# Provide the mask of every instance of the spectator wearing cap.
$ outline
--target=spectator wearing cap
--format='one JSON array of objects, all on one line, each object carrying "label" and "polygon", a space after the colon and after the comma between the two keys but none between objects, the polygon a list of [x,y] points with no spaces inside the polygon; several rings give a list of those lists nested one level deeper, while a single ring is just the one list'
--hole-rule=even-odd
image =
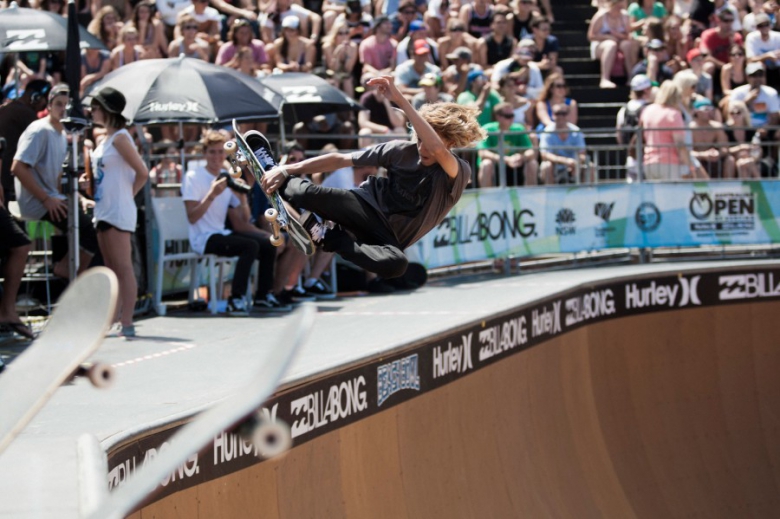
[{"label": "spectator wearing cap", "polygon": [[759,133],[762,139],[772,138],[765,127],[778,125],[780,121],[780,102],[776,89],[765,85],[766,77],[764,65],[760,62],[751,62],[746,67],[746,73],[748,80],[748,84],[736,88],[731,92],[730,101],[741,101],[746,104],[750,113],[750,126],[759,128]]},{"label": "spectator wearing cap", "polygon": [[554,72],[563,73],[562,69],[558,67],[557,62],[559,50],[559,43],[557,38],[551,34],[551,24],[547,18],[539,16],[533,19],[531,23],[532,34],[530,38],[534,41],[534,47],[535,51],[533,60],[537,65],[544,75]]},{"label": "spectator wearing cap", "polygon": [[116,274],[119,284],[119,295],[114,321],[120,320],[121,334],[126,337],[135,336],[133,317],[138,291],[132,260],[132,243],[137,224],[137,209],[134,198],[143,187],[149,176],[146,166],[136,148],[132,137],[125,128],[127,122],[122,115],[126,103],[124,95],[113,87],[103,87],[91,97],[91,114],[94,125],[104,128],[106,134],[94,150],[91,157],[95,183],[94,202],[94,219],[99,247],[105,263]]},{"label": "spectator wearing cap", "polygon": [[[362,148],[402,137],[408,133],[404,126],[406,121],[405,116],[393,107],[388,98],[374,86],[365,83],[367,90],[360,98],[359,102],[364,109],[358,113],[359,140],[358,146]],[[426,74],[418,81],[419,88],[424,88],[420,83],[431,74]],[[369,137],[373,136],[387,136],[389,137]]]},{"label": "spectator wearing cap", "polygon": [[440,59],[440,65],[442,69],[448,68],[452,61],[446,56],[454,54],[455,50],[465,46],[473,55],[477,51],[478,40],[466,32],[465,25],[459,18],[451,18],[448,22],[445,35],[438,40]]},{"label": "spectator wearing cap", "polygon": [[11,100],[0,106],[0,135],[5,141],[5,145],[2,149],[2,189],[0,189],[0,202],[4,197],[5,202],[15,200],[14,183],[11,173],[11,167],[19,139],[26,128],[33,122],[38,119],[37,113],[45,109],[49,92],[53,86],[47,80],[35,79],[28,82],[22,95],[15,99]]},{"label": "spectator wearing cap", "polygon": [[[67,151],[66,134],[62,122],[70,96],[69,88],[62,84],[50,89],[48,96],[48,115],[31,123],[20,136],[16,153],[10,170],[15,177],[16,196],[23,219],[49,221],[64,233],[68,233],[68,210],[67,197],[60,192],[62,167]],[[78,204],[79,210],[78,219],[80,246],[80,271],[86,269],[98,247],[97,241],[91,219],[86,213],[82,205]],[[53,271],[55,275],[67,279],[69,275],[68,258],[66,257],[54,265]]]},{"label": "spectator wearing cap", "polygon": [[282,36],[276,40],[269,50],[269,59],[272,69],[284,72],[308,72],[312,70],[316,54],[316,50],[312,41],[300,35],[300,20],[295,16],[288,16],[282,20]]},{"label": "spectator wearing cap", "polygon": [[459,47],[447,55],[447,60],[450,64],[445,70],[442,76],[443,81],[446,91],[454,97],[456,97],[462,92],[466,90],[467,77],[470,72],[476,70],[481,70],[480,66],[473,62],[471,50],[467,47]]},{"label": "spectator wearing cap", "polygon": [[380,16],[374,19],[374,26],[372,30],[372,34],[363,40],[359,46],[359,61],[363,64],[362,73],[376,76],[391,74],[395,67],[397,56],[397,41],[392,38],[392,23],[388,17],[384,16]]},{"label": "spectator wearing cap", "polygon": [[665,59],[666,51],[666,47],[663,41],[659,39],[652,39],[645,45],[645,58],[638,63],[631,72],[631,78],[641,74],[648,76],[654,85],[658,85],[664,81],[672,79],[674,75],[674,71],[669,67]]},{"label": "spectator wearing cap", "polygon": [[721,70],[720,80],[723,97],[719,106],[725,106],[728,102],[728,97],[734,89],[747,83],[747,77],[745,72],[746,62],[745,49],[738,45],[733,45],[730,51],[730,56],[729,63],[726,63]]},{"label": "spectator wearing cap", "polygon": [[424,22],[419,20],[415,20],[410,23],[408,35],[398,43],[397,50],[397,64],[399,65],[410,59],[409,53],[409,49],[413,49],[416,42],[421,41],[427,42],[430,49],[428,54],[428,58],[431,63],[436,65],[439,63],[438,44],[433,38],[429,37],[427,28]]},{"label": "spectator wearing cap", "polygon": [[742,30],[738,9],[727,0],[692,0],[690,9],[687,18],[691,20],[693,24],[694,35],[698,38],[704,30],[714,27],[717,28],[718,22],[718,15],[723,11],[727,11],[731,13],[732,17],[732,28],[734,32],[738,32]]},{"label": "spectator wearing cap", "polygon": [[300,22],[299,26],[301,35],[316,42],[323,33],[323,19],[319,14],[304,7],[290,0],[274,0],[266,7],[261,9],[259,21],[261,36],[266,45],[270,45],[274,40],[282,35],[283,29],[281,22],[289,16],[296,16]]},{"label": "spectator wearing cap", "polygon": [[428,73],[441,74],[440,68],[432,63],[429,56],[431,51],[429,43],[425,40],[420,39],[414,42],[414,50],[412,59],[402,63],[395,69],[395,81],[400,91],[410,99],[422,90],[418,83],[422,76]]},{"label": "spectator wearing cap", "polygon": [[441,92],[441,78],[433,74],[425,74],[417,84],[422,87],[423,91],[415,95],[412,100],[413,107],[418,111],[423,105],[441,102],[454,102],[453,96],[447,93]]},{"label": "spectator wearing cap", "polygon": [[693,116],[689,126],[692,130],[693,143],[692,156],[698,160],[710,178],[721,179],[732,179],[735,175],[735,159],[729,152],[728,139],[722,124],[711,119],[715,109],[712,101],[705,97],[698,97],[692,104]]},{"label": "spectator wearing cap", "polygon": [[533,62],[534,49],[534,44],[532,40],[527,39],[520,41],[512,58],[499,62],[494,66],[491,81],[493,85],[497,86],[501,78],[513,72],[517,72],[526,67],[529,73],[528,80],[526,87],[526,95],[529,99],[536,100],[539,96],[544,84],[544,80],[541,71],[536,63]]},{"label": "spectator wearing cap", "polygon": [[711,100],[713,99],[713,83],[712,76],[704,70],[705,60],[699,49],[694,48],[689,51],[686,57],[692,73],[696,75],[697,79],[696,89],[695,92],[699,95],[706,97]]},{"label": "spectator wearing cap", "polygon": [[[538,163],[536,151],[524,125],[514,122],[515,115],[512,105],[506,102],[500,102],[493,109],[494,121],[483,125],[483,129],[489,134],[478,146],[479,151],[477,161],[479,188],[492,187],[496,185],[495,177],[502,159],[506,167],[506,186],[530,186],[538,184]],[[501,139],[498,134],[504,134]]]},{"label": "spectator wearing cap", "polygon": [[493,110],[496,105],[502,102],[502,98],[498,94],[493,88],[482,70],[476,70],[470,72],[467,76],[467,89],[458,96],[456,102],[461,105],[470,106],[474,106],[481,111],[477,118],[478,123],[483,126],[493,120]]},{"label": "spectator wearing cap", "polygon": [[717,12],[717,26],[706,30],[702,33],[699,46],[699,49],[705,60],[703,67],[704,71],[713,76],[718,75],[723,65],[729,61],[729,50],[733,44],[743,45],[743,38],[741,34],[734,31],[733,26],[735,19],[735,14],[730,10],[724,9]]},{"label": "spectator wearing cap", "polygon": [[642,112],[646,106],[654,100],[654,90],[651,80],[647,75],[639,74],[633,77],[630,82],[629,102],[619,110],[616,119],[616,142],[627,147],[626,168],[628,178],[637,179],[636,152],[636,132]]},{"label": "spectator wearing cap", "polygon": [[759,0],[752,3],[752,12],[745,15],[742,19],[742,30],[743,34],[749,34],[757,29],[757,25],[756,18],[761,14],[766,14],[770,22],[770,29],[776,29],[778,26],[778,19],[777,14],[779,6],[777,0]]},{"label": "spectator wearing cap", "polygon": [[510,58],[512,55],[517,42],[511,34],[511,30],[507,16],[510,12],[506,6],[501,5],[496,7],[491,24],[491,32],[478,40],[477,48],[478,64],[485,70],[488,75],[492,72],[492,67],[500,61]]},{"label": "spectator wearing cap", "polygon": [[746,35],[745,50],[748,62],[763,62],[766,72],[766,78],[768,84],[776,85],[780,84],[780,32],[771,30],[771,22],[769,16],[764,13],[760,13],[755,16],[756,30]]}]

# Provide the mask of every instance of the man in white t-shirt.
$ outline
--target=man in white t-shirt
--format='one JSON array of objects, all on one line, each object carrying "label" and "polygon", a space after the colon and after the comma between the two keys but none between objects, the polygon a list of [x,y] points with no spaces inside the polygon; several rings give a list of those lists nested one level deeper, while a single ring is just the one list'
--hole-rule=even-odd
[{"label": "man in white t-shirt", "polygon": [[265,311],[288,311],[291,307],[282,305],[272,292],[276,250],[267,236],[256,233],[234,233],[225,227],[226,218],[236,227],[249,219],[250,211],[246,195],[227,188],[227,178],[220,177],[226,157],[223,146],[227,139],[220,131],[209,131],[202,140],[206,157],[206,165],[187,172],[182,184],[182,192],[188,218],[190,243],[193,250],[200,254],[214,254],[219,256],[238,257],[232,284],[231,295],[228,300],[227,311],[230,315],[245,316],[250,312],[245,297],[252,265],[256,259],[260,261],[257,284],[255,307]]},{"label": "man in white t-shirt", "polygon": [[512,58],[500,61],[494,65],[491,80],[493,87],[497,89],[500,79],[512,72],[520,70],[526,66],[529,70],[529,79],[525,96],[536,101],[544,85],[544,82],[541,71],[536,64],[532,62],[534,55],[534,50],[535,45],[533,40],[522,40],[518,45]]},{"label": "man in white t-shirt", "polygon": [[740,86],[733,90],[730,97],[730,101],[741,101],[745,102],[750,112],[750,125],[758,128],[763,140],[770,137],[765,127],[778,125],[780,121],[780,103],[777,90],[765,85],[766,77],[764,65],[760,62],[747,63],[746,70],[748,84]]},{"label": "man in white t-shirt", "polygon": [[771,30],[771,22],[768,16],[764,13],[760,13],[755,16],[757,29],[746,36],[745,45],[746,56],[748,62],[762,62],[765,67],[767,75],[767,84],[773,85],[777,85],[780,80],[780,32]]}]

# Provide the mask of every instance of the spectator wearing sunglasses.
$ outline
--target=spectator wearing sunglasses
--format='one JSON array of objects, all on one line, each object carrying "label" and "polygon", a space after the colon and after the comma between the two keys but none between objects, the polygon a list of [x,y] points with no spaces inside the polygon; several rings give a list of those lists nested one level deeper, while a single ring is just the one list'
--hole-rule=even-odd
[{"label": "spectator wearing sunglasses", "polygon": [[668,55],[664,42],[659,39],[651,39],[645,46],[645,58],[638,62],[631,72],[631,78],[641,75],[648,76],[654,85],[658,85],[664,81],[672,79],[674,75],[674,72],[666,59]]},{"label": "spectator wearing sunglasses", "polygon": [[540,150],[542,161],[540,169],[540,176],[546,184],[566,184],[593,181],[593,172],[587,158],[585,138],[578,126],[568,122],[569,112],[569,107],[564,104],[555,104],[553,108],[554,122],[546,127],[540,137]]},{"label": "spectator wearing sunglasses", "polygon": [[760,14],[765,14],[769,17],[770,23],[770,29],[777,28],[777,14],[779,6],[777,0],[754,1],[752,12],[745,15],[742,19],[742,30],[743,34],[748,34],[756,30],[756,17]]},{"label": "spectator wearing sunglasses", "polygon": [[478,44],[478,40],[466,32],[466,27],[460,19],[456,18],[452,18],[448,21],[446,33],[443,37],[438,39],[439,52],[441,63],[441,69],[447,69],[453,62],[454,58],[451,58],[452,55],[460,55],[460,49],[465,48],[470,52],[469,63],[474,61],[471,57],[477,50]]},{"label": "spectator wearing sunglasses", "polygon": [[766,71],[767,83],[773,85],[778,85],[780,82],[780,32],[771,30],[771,22],[769,16],[763,12],[755,16],[756,26],[756,30],[747,34],[745,45],[745,51],[748,62],[763,62]]},{"label": "spectator wearing sunglasses", "polygon": [[171,42],[168,49],[168,54],[170,58],[177,58],[181,55],[206,61],[209,59],[209,46],[208,42],[198,37],[198,25],[194,17],[188,14],[181,14],[178,27],[182,35]]},{"label": "spectator wearing sunglasses", "polygon": [[765,127],[778,125],[780,121],[780,102],[777,89],[765,85],[766,77],[764,65],[760,62],[748,63],[746,70],[749,83],[733,90],[729,102],[744,101],[750,112],[750,125],[758,128],[762,140],[774,138],[768,132]]},{"label": "spectator wearing sunglasses", "polygon": [[717,26],[706,30],[702,33],[699,48],[705,60],[703,67],[703,71],[714,77],[718,76],[721,68],[729,61],[729,50],[733,44],[743,45],[743,38],[741,34],[734,31],[733,26],[735,19],[734,13],[730,10],[724,9],[717,13],[716,17],[717,21]]},{"label": "spectator wearing sunglasses", "polygon": [[[422,17],[419,15],[415,0],[403,0],[398,7],[398,11],[394,12],[389,9],[382,12],[389,17],[393,24],[392,37],[399,42],[408,36],[410,25],[413,21],[417,20],[422,21]],[[385,0],[386,7],[390,4],[390,0]]]},{"label": "spectator wearing sunglasses", "polygon": [[721,101],[721,106],[727,103],[728,97],[734,89],[747,83],[747,78],[745,73],[746,61],[745,51],[740,45],[733,45],[730,51],[730,61],[723,66],[720,78],[721,86],[721,90],[723,94],[723,98]]},{"label": "spectator wearing sunglasses", "polygon": [[[536,152],[524,125],[514,122],[515,113],[511,104],[504,102],[495,105],[493,112],[495,121],[483,125],[483,129],[489,134],[478,146],[479,151],[477,161],[479,187],[492,187],[498,184],[495,179],[498,167],[502,160],[506,166],[506,186],[530,186],[538,184],[538,164]],[[505,134],[501,136],[496,133]]]},{"label": "spectator wearing sunglasses", "polygon": [[567,121],[573,124],[578,123],[578,105],[576,101],[568,96],[569,90],[566,82],[562,74],[557,73],[553,73],[548,76],[536,106],[536,114],[539,124],[535,130],[543,132],[544,128],[554,123],[553,106],[561,104],[567,107],[568,116]]}]

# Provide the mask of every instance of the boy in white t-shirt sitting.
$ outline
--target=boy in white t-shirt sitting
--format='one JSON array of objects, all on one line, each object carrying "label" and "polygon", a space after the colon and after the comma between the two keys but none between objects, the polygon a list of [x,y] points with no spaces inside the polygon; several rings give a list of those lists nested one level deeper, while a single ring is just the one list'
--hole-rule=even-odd
[{"label": "boy in white t-shirt sitting", "polygon": [[264,311],[289,311],[292,307],[282,305],[272,293],[276,248],[271,245],[269,237],[263,234],[231,232],[225,225],[227,217],[233,225],[239,226],[248,219],[250,210],[245,194],[227,189],[227,178],[220,178],[226,156],[223,146],[228,138],[220,131],[209,131],[202,140],[206,157],[206,165],[187,172],[182,185],[182,192],[190,228],[189,236],[192,249],[199,253],[238,258],[233,280],[231,294],[227,306],[227,312],[232,315],[248,315],[249,311],[245,298],[251,267],[255,260],[260,260],[255,306]]}]

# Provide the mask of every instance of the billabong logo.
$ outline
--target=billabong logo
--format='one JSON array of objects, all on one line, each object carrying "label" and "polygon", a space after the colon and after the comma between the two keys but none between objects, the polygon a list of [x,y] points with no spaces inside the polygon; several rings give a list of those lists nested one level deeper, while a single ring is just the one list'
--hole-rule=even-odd
[{"label": "billabong logo", "polygon": [[698,286],[701,276],[694,276],[690,279],[680,276],[675,284],[667,285],[658,283],[654,280],[647,286],[641,287],[636,283],[625,284],[626,309],[662,306],[681,308],[690,305],[702,305],[698,292]]},{"label": "billabong logo", "polygon": [[719,301],[732,300],[775,297],[780,297],[780,279],[776,281],[773,273],[765,273],[719,276],[719,286],[722,287],[719,293]]},{"label": "billabong logo", "polygon": [[510,319],[494,326],[480,331],[478,338],[481,346],[479,350],[478,357],[480,361],[486,360],[522,345],[526,344],[528,340],[526,316],[522,316]]},{"label": "billabong logo", "polygon": [[392,395],[402,390],[408,389],[420,391],[420,383],[418,354],[414,354],[390,363],[378,366],[377,371],[377,405],[380,406]]},{"label": "billabong logo", "polygon": [[599,202],[595,204],[594,210],[594,214],[606,222],[610,222],[609,221],[611,217],[611,213],[614,207],[615,202],[609,203],[610,204]]},{"label": "billabong logo", "polygon": [[661,220],[661,214],[656,205],[650,202],[643,202],[637,209],[635,215],[635,221],[640,230],[647,232],[655,231],[660,226]]},{"label": "billabong logo", "polygon": [[367,395],[365,389],[366,383],[364,375],[331,386],[326,390],[321,390],[296,399],[291,402],[291,414],[294,419],[291,429],[291,437],[295,438],[302,435],[336,421],[364,411],[368,409]]}]

